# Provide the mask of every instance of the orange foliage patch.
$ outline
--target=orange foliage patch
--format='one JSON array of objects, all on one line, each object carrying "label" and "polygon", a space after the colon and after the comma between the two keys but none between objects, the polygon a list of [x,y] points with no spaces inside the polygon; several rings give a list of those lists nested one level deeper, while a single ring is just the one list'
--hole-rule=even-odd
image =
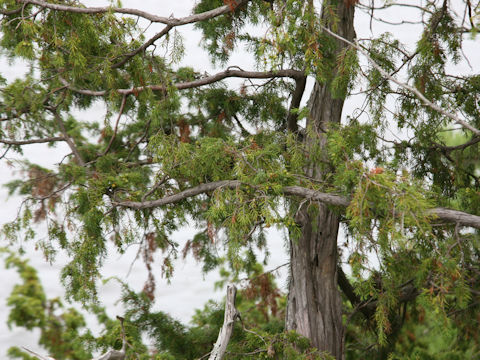
[{"label": "orange foliage patch", "polygon": [[236,1],[234,0],[223,0],[224,4],[229,6],[231,12],[233,12],[238,5]]}]

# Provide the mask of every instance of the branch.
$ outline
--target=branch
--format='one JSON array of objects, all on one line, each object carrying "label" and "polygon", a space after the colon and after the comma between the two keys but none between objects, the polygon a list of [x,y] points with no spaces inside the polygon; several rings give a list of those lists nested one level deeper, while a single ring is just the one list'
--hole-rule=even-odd
[{"label": "branch", "polygon": [[363,302],[360,297],[356,294],[354,289],[343,270],[339,264],[337,267],[337,282],[340,288],[344,294],[348,299],[353,307],[357,309],[362,312],[367,319],[372,319],[375,313],[375,309],[365,306],[368,302]]},{"label": "branch", "polygon": [[298,118],[298,114],[291,111],[300,107],[301,100],[303,96],[306,84],[306,78],[307,77],[304,76],[295,78],[296,82],[294,91],[292,95],[292,99],[290,105],[289,112],[287,118],[287,129],[294,133],[298,131],[298,126],[297,122]]},{"label": "branch", "polygon": [[0,143],[2,143],[8,145],[24,145],[41,143],[45,143],[62,141],[66,141],[65,137],[51,137],[47,138],[39,139],[19,140],[14,140],[0,139]]},{"label": "branch", "polygon": [[[230,5],[226,5],[201,13],[188,16],[182,18],[166,17],[158,16],[138,9],[111,7],[78,7],[51,3],[40,0],[16,0],[20,3],[25,4],[31,4],[50,9],[52,10],[86,14],[98,14],[111,12],[136,16],[144,18],[155,23],[162,23],[174,27],[207,20],[233,11]],[[247,0],[241,0],[237,3],[237,7],[249,1]]]},{"label": "branch", "polygon": [[120,67],[125,64],[128,60],[140,52],[143,51],[151,45],[156,41],[167,34],[173,27],[174,26],[168,25],[162,30],[162,31],[158,33],[146,42],[141,46],[127,54],[121,55],[125,57],[124,58],[124,59],[118,62],[113,65],[112,66],[113,69]]},{"label": "branch", "polygon": [[175,84],[175,87],[180,90],[184,89],[197,87],[217,82],[226,78],[234,77],[238,78],[261,79],[288,77],[296,79],[304,76],[304,72],[297,70],[289,69],[273,71],[263,72],[236,70],[228,69],[224,71],[211,76],[208,76],[194,81]]},{"label": "branch", "polygon": [[445,222],[456,223],[461,225],[470,226],[474,228],[480,229],[480,216],[474,215],[460,211],[444,208],[436,208],[427,210],[427,215],[432,215],[438,219]]},{"label": "branch", "polygon": [[[176,87],[179,90],[194,88],[214,83],[222,80],[226,78],[238,78],[263,79],[287,77],[297,79],[303,77],[305,74],[301,71],[290,69],[266,72],[248,71],[227,69],[225,71],[209,76],[204,77],[193,81],[177,83],[172,86]],[[116,92],[123,95],[138,94],[138,93],[146,90],[166,92],[166,85],[148,85],[127,89],[117,89]],[[78,89],[74,87],[64,79],[60,78],[60,81],[72,91],[85,95],[92,96],[103,96],[107,94],[107,90],[100,90]]]},{"label": "branch", "polygon": [[[119,206],[138,210],[158,207],[169,204],[177,203],[190,197],[216,190],[219,188],[236,188],[240,186],[241,182],[237,180],[225,180],[203,184],[160,199],[142,202],[130,201],[113,202],[113,206]],[[282,189],[283,194],[289,196],[297,196],[305,198],[311,201],[318,201],[328,205],[344,207],[348,207],[351,201],[348,197],[337,195],[330,193],[324,193],[311,189],[298,186],[287,186]],[[480,216],[475,215],[456,210],[440,208],[427,209],[426,214],[434,217],[442,221],[480,229]]]},{"label": "branch", "polygon": [[369,55],[364,49],[357,44],[350,41],[334,33],[325,27],[321,26],[323,30],[330,34],[332,36],[348,44],[356,49],[364,55],[372,65],[376,69],[380,72],[383,77],[393,82],[402,88],[411,92],[417,96],[425,105],[449,118],[453,120],[454,122],[471,131],[478,136],[480,136],[480,130],[475,128],[465,121],[461,119],[455,115],[447,111],[436,104],[427,99],[419,90],[405,83],[401,82],[387,72],[378,65]]},{"label": "branch", "polygon": [[203,184],[183,191],[176,194],[170,195],[160,199],[150,201],[140,202],[129,201],[119,202],[111,202],[115,206],[120,206],[139,210],[144,209],[153,208],[169,204],[176,203],[188,198],[201,194],[215,190],[222,187],[231,188],[235,188],[241,185],[240,181],[236,180],[223,180],[225,181],[220,181]]},{"label": "branch", "polygon": [[114,131],[105,150],[104,151],[101,155],[102,156],[106,155],[110,149],[117,134],[118,129],[119,121],[123,113],[126,102],[127,97],[125,94],[122,99],[122,100],[118,116],[115,124]]},{"label": "branch", "polygon": [[52,109],[53,114],[62,134],[64,135],[63,139],[66,141],[78,162],[79,165],[84,166],[85,166],[85,162],[82,157],[77,148],[74,142],[69,136],[62,120],[56,109]]},{"label": "branch", "polygon": [[232,283],[227,286],[227,294],[225,307],[224,322],[222,327],[220,330],[217,340],[211,353],[210,354],[209,360],[220,360],[224,357],[226,350],[228,344],[230,339],[233,332],[234,321],[239,315],[237,310],[235,307],[236,288]]}]

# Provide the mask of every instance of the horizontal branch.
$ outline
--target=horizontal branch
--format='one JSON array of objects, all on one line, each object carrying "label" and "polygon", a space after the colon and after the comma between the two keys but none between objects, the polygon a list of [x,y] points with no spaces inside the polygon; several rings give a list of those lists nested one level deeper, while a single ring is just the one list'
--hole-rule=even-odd
[{"label": "horizontal branch", "polygon": [[[155,200],[139,202],[131,201],[113,202],[113,205],[140,210],[143,209],[154,208],[169,204],[177,203],[188,198],[201,194],[213,191],[220,188],[236,188],[240,186],[241,182],[237,180],[226,180],[202,184],[169,196]],[[286,196],[296,196],[334,206],[348,207],[351,201],[349,198],[342,196],[329,193],[324,193],[311,189],[298,186],[285,186],[282,191]],[[480,216],[474,215],[461,211],[443,208],[440,207],[427,210],[426,214],[436,218],[442,221],[480,229]]]},{"label": "horizontal branch", "polygon": [[47,138],[38,139],[20,140],[16,140],[0,139],[0,143],[8,145],[26,145],[31,144],[46,143],[62,141],[66,141],[67,140],[63,137],[51,137]]},{"label": "horizontal branch", "polygon": [[[232,10],[231,5],[226,5],[204,12],[180,18],[159,16],[137,9],[130,8],[106,7],[80,7],[51,3],[40,0],[16,0],[22,4],[31,4],[57,11],[87,14],[98,14],[111,12],[116,13],[137,16],[148,20],[155,23],[161,23],[172,26],[179,26],[207,20],[215,17],[221,15],[231,12]],[[249,1],[247,0],[241,0],[237,3],[237,7]]]},{"label": "horizontal branch", "polygon": [[[292,69],[263,72],[254,71],[234,70],[228,69],[224,71],[192,81],[176,83],[172,85],[179,90],[194,88],[214,83],[228,78],[268,79],[288,77],[296,79],[304,77],[304,72]],[[145,90],[158,91],[166,91],[166,85],[146,85],[148,86],[135,87],[128,89],[121,89],[113,90],[118,93],[124,95],[136,94]],[[63,84],[67,86],[70,90],[84,95],[93,96],[103,96],[107,94],[107,90],[98,90],[78,89],[72,86],[64,79],[59,78]]]},{"label": "horizontal branch", "polygon": [[160,199],[150,201],[138,202],[131,201],[117,202],[112,202],[113,205],[118,206],[130,208],[139,210],[142,209],[154,208],[169,204],[176,203],[191,197],[201,194],[216,190],[216,189],[224,187],[225,188],[235,188],[241,185],[240,181],[236,180],[227,180],[223,181],[220,181],[203,184],[183,191],[176,194],[170,195]]}]

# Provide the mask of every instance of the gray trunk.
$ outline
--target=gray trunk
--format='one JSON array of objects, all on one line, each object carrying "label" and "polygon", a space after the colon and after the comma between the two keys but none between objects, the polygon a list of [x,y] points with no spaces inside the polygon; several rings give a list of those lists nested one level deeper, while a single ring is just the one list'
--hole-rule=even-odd
[{"label": "gray trunk", "polygon": [[[322,351],[326,351],[337,359],[343,359],[343,332],[341,299],[337,286],[337,240],[339,224],[338,216],[322,204],[312,205],[305,203],[296,211],[296,220],[301,228],[301,236],[297,239],[291,239],[290,246],[291,267],[286,322],[287,330],[294,330],[311,340],[312,345]],[[343,105],[343,99],[332,99],[328,84],[322,84],[316,83],[309,100],[310,116],[306,124],[319,134],[321,143],[325,144],[324,130],[329,128],[330,124],[340,122]],[[350,40],[354,38],[353,22],[354,6],[349,6],[341,0],[337,2],[332,0],[326,4],[337,4],[337,14],[339,18],[338,34]],[[319,179],[325,178],[325,173],[317,166],[311,166],[306,171],[306,175]],[[337,55],[345,46],[342,42],[337,42]]]}]

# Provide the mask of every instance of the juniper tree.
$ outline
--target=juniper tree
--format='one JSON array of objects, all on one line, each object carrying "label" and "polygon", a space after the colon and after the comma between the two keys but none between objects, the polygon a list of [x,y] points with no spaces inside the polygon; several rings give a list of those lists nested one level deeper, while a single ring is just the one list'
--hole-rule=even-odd
[{"label": "juniper tree", "polygon": [[[183,250],[202,261],[205,272],[222,263],[215,249],[223,245],[231,273],[253,273],[257,265],[255,248],[266,251],[265,230],[273,225],[286,231],[290,254],[290,275],[284,327],[288,332],[284,338],[258,344],[260,354],[277,357],[272,345],[290,339],[296,346],[282,349],[284,357],[314,354],[295,336],[304,336],[320,355],[336,358],[408,356],[413,350],[400,341],[418,317],[433,314],[426,326],[442,319],[452,330],[467,333],[469,338],[454,338],[452,348],[478,353],[475,313],[478,309],[478,230],[480,226],[478,155],[480,132],[478,74],[451,72],[452,64],[467,62],[462,46],[476,36],[479,6],[470,1],[410,3],[327,0],[319,4],[312,1],[204,0],[197,3],[189,16],[177,17],[114,5],[87,8],[77,1],[1,0],[3,54],[10,59],[22,58],[29,63],[30,72],[11,82],[2,81],[0,142],[5,146],[3,158],[33,143],[66,143],[71,151],[53,171],[24,160],[22,177],[8,184],[10,191],[26,197],[17,221],[4,225],[3,236],[13,241],[19,236],[35,239],[34,222],[48,221],[48,239],[37,244],[51,260],[58,248],[65,250],[72,258],[61,274],[69,299],[91,304],[97,300],[96,285],[110,240],[121,253],[138,239],[150,275],[142,296],[127,292],[125,299],[141,313],[133,337],[141,343],[141,328],[157,331],[148,318],[162,320],[149,312],[148,298],[153,296],[155,272],[171,278],[178,244],[169,235],[192,219],[199,230]],[[394,9],[399,16],[406,7],[410,10],[400,24],[415,23],[419,40],[410,48],[389,32],[359,39],[354,30],[354,12],[366,12],[372,23],[399,21],[384,18],[385,11]],[[203,36],[203,45],[215,65],[225,68],[212,76],[200,69],[176,66],[182,57],[181,26],[192,23]],[[241,69],[229,63],[231,53],[244,45],[256,61],[257,69]],[[74,111],[88,108],[100,101],[106,109],[105,118],[80,121]],[[344,101],[358,95],[365,99],[360,111],[345,113]],[[145,38],[142,19],[156,30],[154,37]],[[160,341],[158,350],[178,354],[173,345]],[[169,334],[186,333],[180,325],[169,323]],[[459,142],[452,144],[445,132],[461,133]],[[163,250],[162,264],[153,263],[153,253]],[[312,93],[304,95],[308,78],[314,82]],[[338,239],[340,224],[346,229],[345,242]],[[388,136],[392,128],[403,131],[400,138]],[[245,79],[240,88],[225,79]],[[171,50],[165,55],[156,49],[162,44]],[[309,97],[307,106],[303,106],[302,97]],[[138,344],[135,351],[147,351]]]}]

